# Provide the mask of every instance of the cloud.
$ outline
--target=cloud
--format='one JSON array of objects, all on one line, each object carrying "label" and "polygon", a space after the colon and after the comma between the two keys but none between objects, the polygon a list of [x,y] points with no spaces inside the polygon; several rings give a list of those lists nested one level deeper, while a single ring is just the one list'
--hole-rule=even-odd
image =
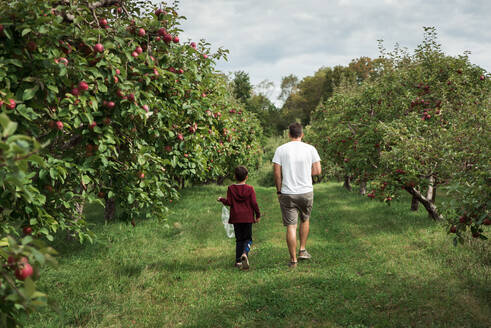
[{"label": "cloud", "polygon": [[355,58],[363,56],[378,57],[377,39],[383,39],[386,48],[391,49],[396,42],[412,51],[423,40],[423,26],[436,26],[443,49],[447,54],[455,56],[471,50],[471,62],[491,71],[491,25],[488,15],[491,10],[491,2],[486,0],[467,1],[463,0],[435,1],[421,0],[340,0],[336,1],[306,0],[302,1],[290,0],[250,1],[228,0],[181,0],[180,13],[189,19],[183,23],[182,40],[191,39],[195,41],[204,38],[212,44],[214,50],[221,46],[230,50],[229,62],[218,62],[218,68],[225,72],[243,70],[249,73],[254,85],[266,79],[274,81],[278,94],[281,77],[292,74],[300,78],[312,74],[323,66],[345,65]]}]

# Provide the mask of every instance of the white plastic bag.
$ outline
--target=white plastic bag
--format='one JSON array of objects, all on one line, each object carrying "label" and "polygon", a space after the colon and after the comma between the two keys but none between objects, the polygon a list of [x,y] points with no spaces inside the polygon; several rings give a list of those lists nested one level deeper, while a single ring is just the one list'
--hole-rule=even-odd
[{"label": "white plastic bag", "polygon": [[229,209],[225,206],[223,206],[222,209],[222,222],[224,226],[226,233],[227,237],[230,238],[234,238],[235,236],[234,232],[234,228],[233,224],[230,224],[228,223],[230,214]]}]

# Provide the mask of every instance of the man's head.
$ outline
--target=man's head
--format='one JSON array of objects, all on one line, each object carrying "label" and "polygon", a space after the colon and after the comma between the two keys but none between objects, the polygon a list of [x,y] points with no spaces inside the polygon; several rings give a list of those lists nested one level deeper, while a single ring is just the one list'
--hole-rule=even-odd
[{"label": "man's head", "polygon": [[297,139],[303,137],[303,131],[302,126],[300,123],[296,122],[289,125],[289,136],[293,139]]},{"label": "man's head", "polygon": [[246,179],[248,175],[248,169],[243,166],[238,166],[237,168],[236,166],[235,173],[234,171],[235,175],[236,181],[240,182],[246,180]]}]

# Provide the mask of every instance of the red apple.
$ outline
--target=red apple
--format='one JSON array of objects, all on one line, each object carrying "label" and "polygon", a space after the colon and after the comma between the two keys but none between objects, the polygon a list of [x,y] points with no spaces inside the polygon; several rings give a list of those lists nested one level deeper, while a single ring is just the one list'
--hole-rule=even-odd
[{"label": "red apple", "polygon": [[135,48],[135,51],[139,54],[141,54],[143,51],[142,47],[139,46]]},{"label": "red apple", "polygon": [[111,109],[115,107],[115,103],[116,102],[110,101],[106,103],[106,107],[110,109]]},{"label": "red apple", "polygon": [[135,97],[133,93],[130,93],[128,96],[128,100],[132,102],[136,101],[135,100]]},{"label": "red apple", "polygon": [[483,224],[486,225],[491,225],[491,219],[487,218],[483,220]]},{"label": "red apple", "polygon": [[131,56],[136,58],[136,56],[137,58],[139,54],[137,53],[139,52],[134,51],[131,53]]},{"label": "red apple", "polygon": [[15,274],[15,275],[18,280],[22,280],[22,281],[29,277],[33,274],[33,270],[32,266],[28,263],[26,258],[22,258],[24,259],[21,259],[22,264],[16,269]]},{"label": "red apple", "polygon": [[111,119],[108,117],[107,117],[103,119],[103,124],[108,125],[111,123]]},{"label": "red apple", "polygon": [[158,30],[158,34],[161,36],[165,36],[167,33],[166,29],[165,28],[161,28]]},{"label": "red apple", "polygon": [[191,42],[190,45],[192,48],[196,49],[197,46],[195,42]]},{"label": "red apple", "polygon": [[32,228],[29,226],[23,228],[23,233],[26,235],[31,235],[32,233]]},{"label": "red apple", "polygon": [[98,194],[99,199],[100,198],[104,198],[105,197],[105,193],[102,191],[101,190]]},{"label": "red apple", "polygon": [[102,53],[104,51],[104,47],[101,43],[97,43],[94,47],[94,51],[100,53]]},{"label": "red apple", "polygon": [[116,69],[115,72],[118,76],[120,73],[121,73],[119,69]]},{"label": "red apple", "polygon": [[116,76],[114,76],[114,83],[118,83],[119,82],[119,78]]},{"label": "red apple", "polygon": [[61,131],[62,129],[63,131],[63,122],[59,121],[57,121],[56,124],[57,129]]},{"label": "red apple", "polygon": [[164,13],[165,12],[161,9],[157,9],[155,12],[155,15],[158,16]]},{"label": "red apple", "polygon": [[92,122],[88,125],[89,129],[94,129],[97,125],[98,124],[94,121]]},{"label": "red apple", "polygon": [[480,80],[485,80],[485,76],[483,75],[481,75],[480,78]]},{"label": "red apple", "polygon": [[172,35],[171,35],[167,33],[163,36],[164,43],[165,42],[169,44],[172,40],[173,39]]},{"label": "red apple", "polygon": [[178,36],[174,36],[172,41],[175,43],[179,43],[180,40]]},{"label": "red apple", "polygon": [[148,114],[149,110],[149,106],[145,104],[145,105],[142,106],[142,107]]},{"label": "red apple", "polygon": [[172,147],[170,145],[166,145],[168,146],[165,146],[165,150],[168,152],[171,152],[172,151]]},{"label": "red apple", "polygon": [[451,234],[452,233],[456,233],[457,231],[457,227],[454,225],[452,225],[450,229]]},{"label": "red apple", "polygon": [[9,99],[9,101],[7,105],[7,108],[12,110],[15,109],[16,105],[16,103],[14,99]]},{"label": "red apple", "polygon": [[145,36],[146,33],[144,29],[142,28],[141,27],[138,31],[138,35],[142,37]]},{"label": "red apple", "polygon": [[184,139],[183,135],[179,133],[177,136],[178,139],[182,141],[183,139],[184,141]]},{"label": "red apple", "polygon": [[77,87],[74,87],[71,92],[72,94],[73,95],[77,97],[78,95],[79,97],[80,91]]},{"label": "red apple", "polygon": [[203,54],[203,58],[206,59],[208,58],[208,55],[207,54]]},{"label": "red apple", "polygon": [[144,172],[140,172],[138,176],[140,179],[144,179],[145,177],[145,176]]},{"label": "red apple", "polygon": [[81,91],[87,91],[89,88],[88,84],[84,81],[81,81],[78,85],[78,89]]},{"label": "red apple", "polygon": [[184,70],[183,69],[179,69],[178,72],[179,74],[183,74],[184,72]]},{"label": "red apple", "polygon": [[106,27],[108,24],[107,20],[104,18],[103,18],[99,20],[99,24],[103,27]]}]

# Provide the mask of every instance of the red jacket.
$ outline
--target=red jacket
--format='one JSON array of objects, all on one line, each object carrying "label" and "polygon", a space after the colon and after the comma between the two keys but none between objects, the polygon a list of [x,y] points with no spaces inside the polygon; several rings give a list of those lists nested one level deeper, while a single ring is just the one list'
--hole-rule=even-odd
[{"label": "red jacket", "polygon": [[232,185],[228,187],[227,194],[227,198],[221,198],[219,199],[223,204],[231,207],[230,214],[229,223],[253,223],[260,218],[260,213],[256,198],[255,192],[252,186],[244,184],[245,185]]}]

